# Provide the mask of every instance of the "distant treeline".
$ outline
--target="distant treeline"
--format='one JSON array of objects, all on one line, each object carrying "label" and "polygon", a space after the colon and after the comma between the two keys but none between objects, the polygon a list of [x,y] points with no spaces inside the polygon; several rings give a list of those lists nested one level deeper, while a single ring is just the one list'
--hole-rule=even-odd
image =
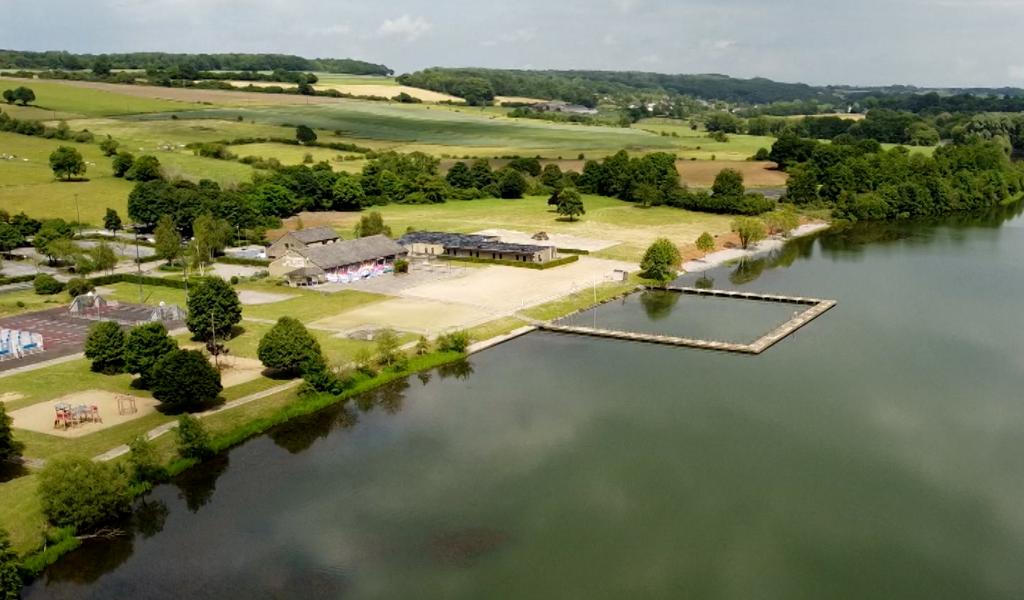
[{"label": "distant treeline", "polygon": [[309,59],[293,55],[232,53],[224,54],[192,54],[148,52],[113,54],[78,54],[62,51],[37,52],[13,50],[0,50],[0,68],[33,69],[58,69],[69,70],[92,69],[98,64],[107,69],[166,70],[175,68],[196,71],[317,71],[363,75],[390,75],[394,72],[385,65],[350,59],[321,58]]},{"label": "distant treeline", "polygon": [[400,76],[400,83],[465,97],[459,92],[468,89],[474,96],[474,100],[490,101],[495,96],[517,96],[559,100],[592,107],[605,95],[629,94],[653,92],[690,96],[703,99],[755,104],[794,100],[807,100],[823,97],[822,89],[802,84],[781,83],[761,78],[741,79],[720,75],[674,75],[640,72],[593,71],[545,71],[472,68],[446,68],[436,67]]}]

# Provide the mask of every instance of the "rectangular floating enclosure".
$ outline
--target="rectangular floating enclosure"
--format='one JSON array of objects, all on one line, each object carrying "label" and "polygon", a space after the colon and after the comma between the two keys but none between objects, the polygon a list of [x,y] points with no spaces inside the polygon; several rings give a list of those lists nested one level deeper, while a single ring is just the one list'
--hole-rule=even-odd
[{"label": "rectangular floating enclosure", "polygon": [[561,325],[548,322],[536,322],[535,325],[540,329],[553,332],[566,333],[658,344],[756,355],[761,353],[831,309],[838,303],[834,300],[744,292],[687,287],[669,286],[665,288],[646,288],[653,290],[666,291],[694,295],[802,305],[809,307],[793,317],[749,344],[644,333],[581,326]]}]

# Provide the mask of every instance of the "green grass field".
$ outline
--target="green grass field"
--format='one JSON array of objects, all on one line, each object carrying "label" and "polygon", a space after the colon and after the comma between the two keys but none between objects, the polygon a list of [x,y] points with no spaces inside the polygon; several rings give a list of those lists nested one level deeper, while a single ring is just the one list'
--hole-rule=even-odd
[{"label": "green grass field", "polygon": [[719,160],[746,160],[755,154],[759,148],[770,148],[774,141],[773,137],[730,134],[726,143],[712,140],[704,129],[692,130],[687,122],[678,120],[654,118],[643,120],[633,125],[633,128],[651,132],[660,135],[664,132],[678,137],[667,138],[678,144],[677,154],[682,158],[696,158],[700,160],[709,160],[713,158]]},{"label": "green grass field", "polygon": [[[311,147],[304,147],[287,144],[275,143],[257,143],[231,146],[231,151],[240,157],[251,156],[256,156],[264,158],[274,158],[286,165],[303,164],[307,154],[311,155],[313,162],[327,161],[335,171],[356,172],[361,170],[366,161],[359,155],[348,154],[327,148]],[[358,160],[339,160],[339,156],[356,156]]]},{"label": "green grass field", "polygon": [[105,116],[187,110],[196,107],[196,103],[189,103],[150,98],[144,98],[102,90],[48,81],[11,78],[0,78],[0,88],[5,89],[18,86],[25,86],[31,88],[36,96],[35,106],[46,111],[56,111],[93,116]]},{"label": "green grass field", "polygon": [[390,77],[370,75],[356,75],[320,72],[314,72],[318,79],[318,85],[384,85],[397,86],[396,78]]},{"label": "green grass field", "polygon": [[[89,223],[99,223],[107,207],[113,208],[123,215],[126,211],[127,197],[132,187],[131,183],[112,176],[109,158],[104,157],[97,144],[84,144],[26,136],[10,133],[0,133],[0,154],[12,154],[18,157],[14,160],[0,160],[0,207],[11,213],[22,211],[36,218],[53,218],[76,219],[76,197],[82,220]],[[78,148],[89,165],[84,176],[88,181],[63,182],[55,179],[48,162],[49,154],[61,144]]]}]

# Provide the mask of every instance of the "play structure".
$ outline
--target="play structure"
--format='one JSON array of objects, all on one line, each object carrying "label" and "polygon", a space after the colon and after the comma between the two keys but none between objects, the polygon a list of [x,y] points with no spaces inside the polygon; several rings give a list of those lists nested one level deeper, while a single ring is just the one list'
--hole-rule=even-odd
[{"label": "play structure", "polygon": [[0,329],[0,361],[13,359],[17,359],[44,351],[43,335],[27,331],[7,329]]}]

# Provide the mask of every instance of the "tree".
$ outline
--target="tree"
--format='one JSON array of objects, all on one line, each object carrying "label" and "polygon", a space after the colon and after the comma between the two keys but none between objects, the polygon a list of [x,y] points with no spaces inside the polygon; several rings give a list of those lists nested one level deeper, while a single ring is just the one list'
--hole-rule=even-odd
[{"label": "tree", "polygon": [[16,460],[20,457],[24,446],[14,438],[11,427],[12,423],[11,417],[7,414],[3,403],[0,403],[0,463]]},{"label": "tree", "polygon": [[118,259],[116,254],[109,244],[102,240],[101,242],[87,251],[88,259],[91,264],[92,270],[99,271],[110,271],[117,265]]},{"label": "tree", "polygon": [[[154,156],[150,155],[142,155],[132,161],[131,166],[124,173],[124,178],[131,181],[150,181],[157,180],[162,178],[161,167],[159,160]],[[117,170],[117,166],[115,164],[115,174]],[[120,159],[121,155],[119,152],[118,156]]]},{"label": "tree", "polygon": [[716,198],[738,198],[743,196],[745,192],[742,173],[733,169],[724,169],[716,175],[712,188],[712,196]]},{"label": "tree", "polygon": [[375,338],[377,349],[378,360],[382,366],[390,366],[396,362],[400,353],[399,348],[400,344],[397,336],[393,330],[389,328],[385,328],[378,332]]},{"label": "tree", "polygon": [[157,362],[166,355],[177,350],[177,344],[174,339],[170,337],[164,325],[158,321],[137,326],[131,329],[125,337],[124,346],[124,370],[129,373],[140,375],[140,382],[144,387],[150,385],[152,378],[152,372]]},{"label": "tree", "polygon": [[754,217],[739,217],[733,220],[731,229],[739,236],[742,248],[746,249],[751,243],[755,243],[765,238],[766,232],[764,223],[760,218]]},{"label": "tree", "polygon": [[19,86],[13,90],[13,97],[15,101],[20,102],[24,107],[37,99],[32,89],[23,86]]},{"label": "tree", "polygon": [[475,187],[473,175],[468,165],[464,161],[459,161],[453,164],[446,175],[446,181],[451,187],[459,189],[466,189]]},{"label": "tree", "polygon": [[442,352],[455,352],[462,353],[466,351],[470,343],[470,337],[467,331],[462,330],[458,330],[453,332],[439,336],[436,341],[438,350]]},{"label": "tree", "polygon": [[317,340],[310,334],[302,323],[293,317],[284,316],[261,338],[258,347],[258,356],[264,366],[270,369],[293,375],[302,375],[308,367],[323,362],[322,350]]},{"label": "tree", "polygon": [[66,285],[66,290],[69,296],[73,298],[90,293],[96,288],[91,281],[83,277],[76,277],[69,280]]},{"label": "tree", "polygon": [[657,238],[646,251],[641,261],[641,275],[645,278],[657,281],[664,285],[678,276],[678,269],[681,263],[681,256],[676,245],[666,238]]},{"label": "tree", "polygon": [[220,372],[209,362],[201,351],[177,349],[166,354],[155,363],[152,372],[152,382],[151,386],[154,398],[173,410],[185,410],[200,407],[215,400],[223,389],[220,380]]},{"label": "tree", "polygon": [[565,183],[563,174],[559,166],[554,163],[549,163],[543,167],[540,176],[540,182],[544,185],[556,190],[561,189]]},{"label": "tree", "polygon": [[696,241],[696,248],[701,251],[703,256],[706,256],[707,254],[715,249],[715,241],[709,232],[703,232]]},{"label": "tree", "polygon": [[23,582],[21,577],[18,554],[11,548],[7,532],[0,529],[0,600],[18,600],[21,596]]},{"label": "tree", "polygon": [[66,265],[75,265],[76,270],[81,269],[85,271],[90,271],[89,267],[82,258],[84,257],[82,249],[70,239],[64,238],[57,238],[48,244],[44,251],[49,258],[51,263],[56,262]]},{"label": "tree", "polygon": [[92,74],[99,76],[107,76],[111,74],[112,66],[110,59],[105,55],[100,55],[93,61],[92,68]]},{"label": "tree", "polygon": [[99,146],[105,157],[111,157],[117,155],[120,143],[109,135],[100,142]]},{"label": "tree", "polygon": [[0,222],[0,253],[5,253],[21,246],[25,243],[25,237],[12,225],[5,222]]},{"label": "tree", "polygon": [[155,482],[164,479],[167,474],[166,469],[162,466],[159,454],[155,446],[144,434],[139,434],[128,444],[129,450],[128,461],[132,468],[133,479],[138,482]]},{"label": "tree", "polygon": [[335,182],[333,188],[333,193],[334,197],[332,207],[335,210],[360,210],[364,205],[366,200],[364,191],[361,184],[357,178],[345,173],[340,173]]},{"label": "tree", "polygon": [[798,205],[804,205],[813,203],[819,201],[819,184],[817,176],[813,168],[808,165],[802,164],[798,164],[790,167],[788,171],[789,176],[787,182],[786,200]]},{"label": "tree", "polygon": [[75,148],[67,146],[60,146],[49,155],[49,163],[51,168],[55,175],[59,178],[63,177],[66,181],[70,181],[72,177],[86,172],[86,164],[80,152]]},{"label": "tree", "polygon": [[39,474],[38,496],[43,513],[51,523],[59,527],[73,527],[79,532],[84,532],[130,512],[132,497],[128,475],[122,467],[109,462],[94,461],[87,457],[78,455],[51,458]]},{"label": "tree", "polygon": [[14,93],[12,89],[5,89],[2,94],[4,101],[8,104],[13,104],[15,101]]},{"label": "tree", "polygon": [[187,303],[187,312],[186,325],[197,339],[206,340],[215,335],[222,337],[230,335],[233,327],[241,321],[241,305],[236,291],[224,280],[218,277],[206,277],[190,288]]},{"label": "tree", "polygon": [[354,230],[355,237],[359,238],[382,234],[390,237],[392,234],[390,227],[386,226],[380,213],[376,211],[373,211],[361,217]]},{"label": "tree", "polygon": [[119,325],[112,321],[100,321],[90,326],[85,343],[84,350],[85,357],[92,361],[91,367],[93,371],[109,374],[121,372],[124,368],[125,342],[125,334]]},{"label": "tree", "polygon": [[799,226],[799,217],[792,209],[780,209],[764,215],[764,223],[767,229],[767,233],[771,235],[779,234],[786,235],[791,231]]},{"label": "tree", "polygon": [[117,211],[112,208],[107,208],[103,220],[105,230],[106,229],[112,233],[116,233],[122,229],[122,221]]},{"label": "tree", "polygon": [[200,420],[192,415],[184,414],[179,417],[176,432],[176,443],[178,452],[183,458],[204,459],[213,454],[208,432]]},{"label": "tree", "polygon": [[522,198],[527,189],[528,185],[526,178],[520,171],[512,168],[504,168],[498,175],[498,190],[500,198],[509,199],[515,199]]},{"label": "tree", "polygon": [[113,175],[116,177],[126,177],[127,172],[132,169],[134,162],[134,156],[130,153],[126,151],[120,151],[113,157],[112,164]]},{"label": "tree", "polygon": [[33,238],[33,247],[42,254],[46,255],[51,263],[56,257],[51,253],[53,249],[53,242],[60,240],[71,240],[74,234],[71,226],[61,219],[54,219],[44,222]]},{"label": "tree", "polygon": [[164,214],[160,219],[154,232],[155,242],[155,248],[157,256],[167,261],[168,265],[172,263],[180,257],[182,251],[181,246],[182,238],[175,225],[171,215]]},{"label": "tree", "polygon": [[299,124],[296,129],[296,140],[303,144],[308,144],[317,140],[317,135],[313,129],[305,125]]},{"label": "tree", "polygon": [[216,219],[209,213],[204,213],[195,219],[193,223],[193,240],[189,245],[188,252],[190,265],[198,269],[201,276],[205,274],[205,267],[212,263],[215,255],[222,252],[231,240],[233,233],[229,223],[222,219]]},{"label": "tree", "polygon": [[558,202],[556,210],[559,215],[568,217],[570,222],[574,220],[578,216],[585,214],[585,210],[581,196],[575,188],[565,188],[558,194]]}]

